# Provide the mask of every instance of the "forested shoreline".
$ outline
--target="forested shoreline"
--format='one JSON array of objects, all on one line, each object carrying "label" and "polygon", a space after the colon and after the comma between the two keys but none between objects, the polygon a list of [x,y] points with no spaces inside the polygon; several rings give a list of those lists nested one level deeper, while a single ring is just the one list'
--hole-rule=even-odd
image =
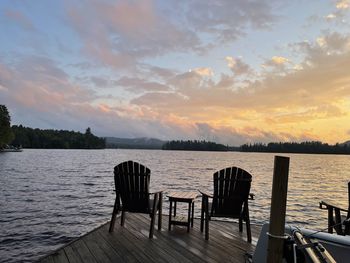
[{"label": "forested shoreline", "polygon": [[[167,141],[162,146],[162,141],[154,138],[144,138],[126,139],[109,137],[109,141],[108,148],[141,149],[155,149],[172,150],[195,151],[229,151],[252,152],[296,153],[311,154],[350,154],[350,141],[339,143],[332,145],[318,141],[294,142],[271,142],[267,144],[262,143],[244,144],[238,147],[231,146],[227,146],[213,142],[202,140],[175,140]],[[42,129],[26,127],[19,125],[13,125],[11,128],[11,117],[5,105],[0,105],[0,150],[10,146],[27,148],[50,149],[102,149],[106,148],[106,138],[101,138],[93,135],[90,128],[86,129],[85,133],[64,130]]]},{"label": "forested shoreline", "polygon": [[87,128],[85,133],[63,130],[42,129],[25,127],[21,125],[13,125],[11,129],[14,134],[14,139],[11,144],[15,146],[20,146],[24,148],[52,149],[101,149],[105,148],[105,138],[100,138],[92,134],[91,129]]},{"label": "forested shoreline", "polygon": [[261,143],[247,144],[240,146],[239,151],[244,152],[265,152],[288,153],[293,153],[316,154],[350,154],[350,146],[347,145],[347,143],[331,145],[317,141],[308,141],[299,143],[295,142],[273,142],[266,144]]},{"label": "forested shoreline", "polygon": [[203,140],[202,141],[196,140],[193,141],[189,140],[185,141],[181,140],[172,140],[174,141],[169,141],[164,144],[162,148],[164,150],[185,150],[198,151],[228,151],[228,147],[224,145],[211,142]]}]

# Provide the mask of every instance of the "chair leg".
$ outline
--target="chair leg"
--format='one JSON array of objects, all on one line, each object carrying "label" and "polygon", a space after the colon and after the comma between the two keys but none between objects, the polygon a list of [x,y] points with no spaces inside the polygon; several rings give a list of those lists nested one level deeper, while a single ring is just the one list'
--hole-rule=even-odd
[{"label": "chair leg", "polygon": [[249,216],[246,221],[247,238],[248,242],[251,243],[252,239],[251,234],[250,221]]},{"label": "chair leg", "polygon": [[151,216],[151,221],[149,234],[149,238],[152,239],[153,237],[154,230],[154,226],[156,214],[156,212],[153,212]]},{"label": "chair leg", "polygon": [[154,200],[151,216],[151,222],[149,234],[149,238],[151,239],[153,238],[154,228],[155,219],[157,211],[158,205],[158,194],[155,194],[154,199]]},{"label": "chair leg", "polygon": [[332,235],[333,231],[334,220],[333,217],[333,207],[329,206],[328,209],[328,233],[331,233]]},{"label": "chair leg", "polygon": [[172,217],[172,200],[170,197],[169,204],[170,202],[169,207],[169,218],[168,227],[168,231],[171,231],[171,223],[172,219],[171,221]]},{"label": "chair leg", "polygon": [[159,212],[158,217],[158,230],[161,230],[162,226],[162,193],[160,193],[159,198],[159,209],[158,214]]},{"label": "chair leg", "polygon": [[119,203],[118,196],[115,201],[113,210],[111,219],[110,224],[109,231],[110,233],[114,231],[114,227],[116,218],[117,213],[118,215],[119,209]]},{"label": "chair leg", "polygon": [[201,208],[201,212],[200,225],[200,231],[203,232],[204,218],[204,197],[202,196]]},{"label": "chair leg", "polygon": [[121,219],[121,226],[124,226],[125,220],[125,215],[126,217],[125,213],[127,212],[123,211],[122,210]]},{"label": "chair leg", "polygon": [[247,240],[250,244],[252,240],[251,234],[250,219],[249,213],[248,202],[249,201],[246,201],[244,207],[244,218],[246,222],[247,239]]},{"label": "chair leg", "polygon": [[208,240],[209,240],[209,216],[208,201],[206,201],[205,204],[205,239]]},{"label": "chair leg", "polygon": [[335,215],[335,224],[336,226],[334,227],[336,231],[337,234],[340,235],[344,235],[343,233],[342,226],[341,221],[342,223],[341,217],[340,210],[336,208],[334,209]]},{"label": "chair leg", "polygon": [[243,225],[242,214],[239,218],[239,232],[242,232],[243,230]]}]

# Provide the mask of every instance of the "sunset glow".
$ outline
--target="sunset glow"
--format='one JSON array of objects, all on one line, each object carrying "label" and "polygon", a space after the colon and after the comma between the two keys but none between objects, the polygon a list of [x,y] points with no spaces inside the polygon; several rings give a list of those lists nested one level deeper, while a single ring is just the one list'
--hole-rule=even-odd
[{"label": "sunset glow", "polygon": [[20,124],[34,128],[61,129],[83,131],[89,126],[97,136],[131,137],[152,137],[165,140],[174,139],[203,139],[231,145],[239,145],[249,142],[294,141],[317,140],[331,144],[350,140],[350,1],[272,1],[268,0],[244,1],[154,1],[150,0],[132,1],[87,0],[83,1],[5,0],[0,2],[2,40],[0,42],[0,103],[7,106],[12,118],[12,124]]}]

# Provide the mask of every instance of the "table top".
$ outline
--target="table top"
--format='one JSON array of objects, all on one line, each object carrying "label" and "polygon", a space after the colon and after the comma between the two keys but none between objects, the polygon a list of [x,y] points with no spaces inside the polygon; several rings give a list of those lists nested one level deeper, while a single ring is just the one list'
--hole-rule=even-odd
[{"label": "table top", "polygon": [[167,194],[168,199],[177,200],[182,201],[180,200],[187,201],[193,201],[199,194],[196,192],[171,192]]}]

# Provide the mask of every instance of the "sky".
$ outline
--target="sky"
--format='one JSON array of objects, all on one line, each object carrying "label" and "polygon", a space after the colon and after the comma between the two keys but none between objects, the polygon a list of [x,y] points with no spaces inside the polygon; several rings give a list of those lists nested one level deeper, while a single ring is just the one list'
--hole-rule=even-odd
[{"label": "sky", "polygon": [[292,1],[260,0],[229,0],[225,1],[181,0],[140,1],[78,0],[49,1],[45,0],[0,0],[0,104],[7,105],[13,124],[44,129],[64,129],[84,132],[88,126],[98,136],[110,136],[127,138],[150,137],[166,140],[189,139],[207,140],[237,146],[245,143],[281,141],[306,141],[315,140],[332,144],[350,140],[350,0],[296,0]]}]

